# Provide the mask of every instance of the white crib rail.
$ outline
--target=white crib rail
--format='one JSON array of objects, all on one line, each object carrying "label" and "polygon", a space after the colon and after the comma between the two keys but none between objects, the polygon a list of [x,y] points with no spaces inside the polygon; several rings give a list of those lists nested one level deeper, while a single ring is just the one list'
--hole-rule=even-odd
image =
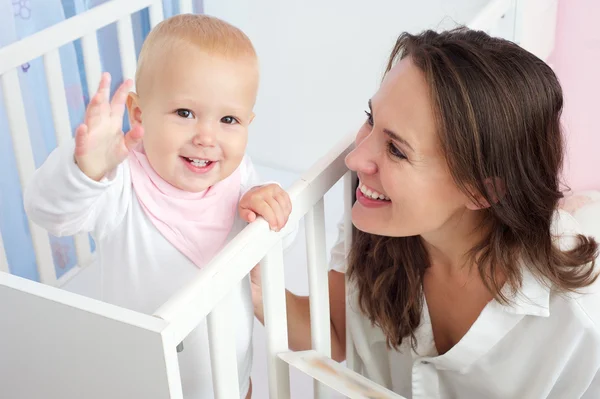
[{"label": "white crib rail", "polygon": [[128,0],[126,1],[109,1],[80,14],[68,19],[0,49],[0,76],[10,70],[18,67],[24,63],[41,56],[49,51],[70,43],[87,35],[94,34],[100,29],[150,6],[155,15],[159,15],[157,8],[162,9],[162,0]]},{"label": "white crib rail", "polygon": [[267,338],[267,360],[269,395],[270,399],[281,399],[290,397],[289,367],[286,363],[277,358],[278,354],[288,350],[288,335],[283,257],[281,241],[278,241],[261,262],[261,273],[264,310],[264,319]]},{"label": "white crib rail", "polygon": [[[322,198],[308,212],[305,217],[309,287],[310,303],[311,333],[312,347],[321,355],[331,357],[331,345],[329,299],[328,278],[326,246],[324,215],[324,199]],[[323,385],[316,382],[314,396],[319,399],[326,397]]]},{"label": "white crib rail", "polygon": [[[35,167],[33,153],[30,141],[24,104],[17,71],[16,69],[12,69],[1,75],[1,81],[8,122],[17,163],[17,169],[21,186],[24,187],[34,173]],[[38,267],[40,281],[45,283],[54,285],[56,282],[56,275],[53,263],[52,252],[47,234],[42,228],[29,221],[28,222],[34,250],[38,264],[46,267]]]},{"label": "white crib rail", "polygon": [[3,244],[2,234],[0,234],[0,272],[9,273],[10,273],[9,265],[8,262],[4,248],[4,242]]},{"label": "white crib rail", "polygon": [[[131,14],[117,21],[117,29],[119,48],[122,70],[123,79],[134,79],[136,71],[136,67],[137,63],[136,58],[136,54],[131,17]],[[135,92],[135,86],[131,89]]]},{"label": "white crib rail", "polygon": [[[102,70],[97,35],[99,29],[116,22],[122,65],[122,73],[125,78],[134,78],[136,65],[133,33],[131,19],[132,14],[148,7],[153,27],[163,18],[162,0],[129,0],[127,1],[109,1],[92,9],[0,49],[0,73],[7,114],[21,186],[25,187],[35,169],[33,154],[29,137],[29,131],[24,109],[18,73],[18,69],[21,65],[43,55],[46,77],[56,137],[59,146],[71,139],[72,135],[59,53],[59,47],[81,39],[88,90],[90,97],[98,87]],[[55,272],[50,244],[46,231],[29,222],[40,282],[51,285],[59,285],[75,274],[71,272],[66,274],[58,282]],[[80,234],[74,238],[78,269],[87,266],[92,258],[88,234]],[[0,270],[8,271],[4,247],[0,245]],[[191,11],[191,1],[182,1],[182,5]]]},{"label": "white crib rail", "polygon": [[[344,177],[344,232],[345,236],[344,240],[345,246],[345,253],[347,258],[350,251],[352,242],[352,234],[353,226],[351,218],[351,210],[354,203],[354,198],[355,194],[354,189],[356,181],[356,175],[348,171]],[[346,329],[346,363],[348,367],[355,372],[359,372],[362,366],[354,345],[350,330],[351,329]],[[350,313],[349,307],[350,305],[348,301],[345,302],[346,314]],[[346,286],[348,286],[348,282],[346,278]]]},{"label": "white crib rail", "polygon": [[[210,346],[211,368],[213,383],[214,395],[215,399],[237,398],[240,396],[236,362],[236,346],[231,343],[235,343],[235,335],[233,329],[231,316],[232,310],[230,298],[226,297],[207,315],[207,326],[209,337]],[[229,359],[234,359],[234,364],[229,363]]]},{"label": "white crib rail", "polygon": [[[56,140],[58,146],[65,144],[72,138],[67,99],[64,87],[64,82],[61,67],[60,57],[58,48],[47,52],[44,56],[44,65],[54,125]],[[74,237],[75,250],[78,264],[82,267],[90,263],[91,259],[91,251],[90,242],[87,234],[80,234]],[[23,135],[23,132],[17,130],[18,134]]]},{"label": "white crib rail", "polygon": [[180,14],[186,14],[193,13],[193,4],[192,0],[179,0],[179,10]]},{"label": "white crib rail", "polygon": [[487,31],[495,26],[500,20],[510,9],[515,7],[517,0],[491,0],[477,15],[468,25],[470,29]]},{"label": "white crib rail", "polygon": [[[279,232],[272,232],[264,220],[259,220],[246,228],[239,234],[190,282],[153,314],[168,322],[175,341],[180,342],[221,302],[234,287],[260,261],[261,267],[268,355],[269,389],[271,399],[290,398],[288,365],[277,356],[281,353],[288,351],[287,324],[285,302],[285,288],[283,272],[283,258],[281,240],[305,215],[309,214],[307,240],[308,255],[311,260],[311,298],[317,298],[317,304],[311,304],[313,343],[320,353],[328,355],[330,351],[329,306],[326,286],[327,282],[326,267],[324,260],[323,235],[324,217],[322,209],[324,194],[348,172],[343,160],[352,146],[354,135],[345,138],[290,188],[289,193],[294,207],[286,228]],[[231,353],[226,359],[222,355],[221,364],[222,370],[235,369],[236,359]],[[208,320],[209,325],[214,321]]]},{"label": "white crib rail", "polygon": [[150,24],[152,28],[153,28],[164,19],[164,15],[163,10],[162,1],[158,1],[160,2],[155,2],[151,5],[149,7],[149,14]]}]

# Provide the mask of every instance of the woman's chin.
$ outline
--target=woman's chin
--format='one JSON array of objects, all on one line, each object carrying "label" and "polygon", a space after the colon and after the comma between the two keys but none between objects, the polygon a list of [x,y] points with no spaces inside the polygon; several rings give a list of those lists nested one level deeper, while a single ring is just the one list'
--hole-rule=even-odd
[{"label": "woman's chin", "polygon": [[383,235],[383,220],[379,220],[379,218],[375,215],[366,215],[364,211],[360,209],[355,205],[352,210],[352,222],[355,228],[365,233],[377,235]]},{"label": "woman's chin", "polygon": [[422,232],[421,230],[406,228],[410,226],[399,224],[394,222],[384,215],[379,215],[373,212],[369,212],[369,214],[363,210],[359,209],[355,206],[352,210],[352,222],[355,228],[362,232],[374,235],[389,237],[407,237],[420,235]]}]

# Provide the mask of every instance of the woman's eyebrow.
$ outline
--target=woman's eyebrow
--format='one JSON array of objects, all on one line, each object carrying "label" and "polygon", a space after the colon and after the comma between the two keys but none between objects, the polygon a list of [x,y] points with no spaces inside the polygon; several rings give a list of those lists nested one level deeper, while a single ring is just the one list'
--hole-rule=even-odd
[{"label": "woman's eyebrow", "polygon": [[[414,150],[412,146],[411,146],[409,142],[396,133],[388,129],[383,129],[383,132],[389,137],[393,140],[398,142],[402,144],[412,151],[414,152]],[[372,108],[372,102],[369,98],[368,105],[372,115],[374,114]]]}]

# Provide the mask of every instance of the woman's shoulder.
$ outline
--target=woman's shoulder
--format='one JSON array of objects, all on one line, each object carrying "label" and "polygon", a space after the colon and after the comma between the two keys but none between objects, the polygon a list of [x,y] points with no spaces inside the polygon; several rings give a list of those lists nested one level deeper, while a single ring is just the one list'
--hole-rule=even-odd
[{"label": "woman's shoulder", "polygon": [[576,243],[577,236],[581,234],[582,231],[578,221],[569,213],[559,208],[554,214],[551,226],[551,232],[559,247],[564,250],[567,250],[574,247]]},{"label": "woman's shoulder", "polygon": [[[596,279],[593,283],[588,286],[571,293],[551,293],[552,298],[550,302],[550,313],[552,316],[559,317],[563,323],[571,325],[571,327],[580,326],[582,330],[593,331],[600,341],[600,279]],[[596,274],[599,269],[596,263]]]},{"label": "woman's shoulder", "polygon": [[[580,320],[583,324],[593,328],[596,332],[600,334],[600,278],[596,278],[596,280],[589,285],[576,290],[576,292],[566,294],[562,293],[552,293],[553,299],[554,309],[550,309],[560,313],[564,311],[572,313],[575,318]],[[559,210],[555,213],[552,225],[552,233],[560,249],[566,251],[574,248],[578,242],[578,238],[583,232],[577,219],[569,213],[563,210]],[[597,258],[594,264],[594,273],[597,275],[600,271],[600,266]]]}]

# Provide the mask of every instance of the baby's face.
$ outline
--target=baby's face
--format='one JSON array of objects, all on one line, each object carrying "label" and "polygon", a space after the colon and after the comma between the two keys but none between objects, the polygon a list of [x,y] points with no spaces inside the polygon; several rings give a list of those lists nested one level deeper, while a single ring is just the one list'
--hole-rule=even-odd
[{"label": "baby's face", "polygon": [[142,122],[144,130],[143,146],[150,164],[161,177],[175,187],[190,192],[200,192],[231,175],[241,162],[244,155],[247,142],[248,127],[254,116],[252,112],[256,97],[258,81],[257,66],[250,61],[241,60],[230,60],[193,49],[187,53],[171,51],[168,60],[161,60],[148,76],[151,81],[149,88],[143,91],[137,101],[138,107],[130,107],[131,118]]}]

